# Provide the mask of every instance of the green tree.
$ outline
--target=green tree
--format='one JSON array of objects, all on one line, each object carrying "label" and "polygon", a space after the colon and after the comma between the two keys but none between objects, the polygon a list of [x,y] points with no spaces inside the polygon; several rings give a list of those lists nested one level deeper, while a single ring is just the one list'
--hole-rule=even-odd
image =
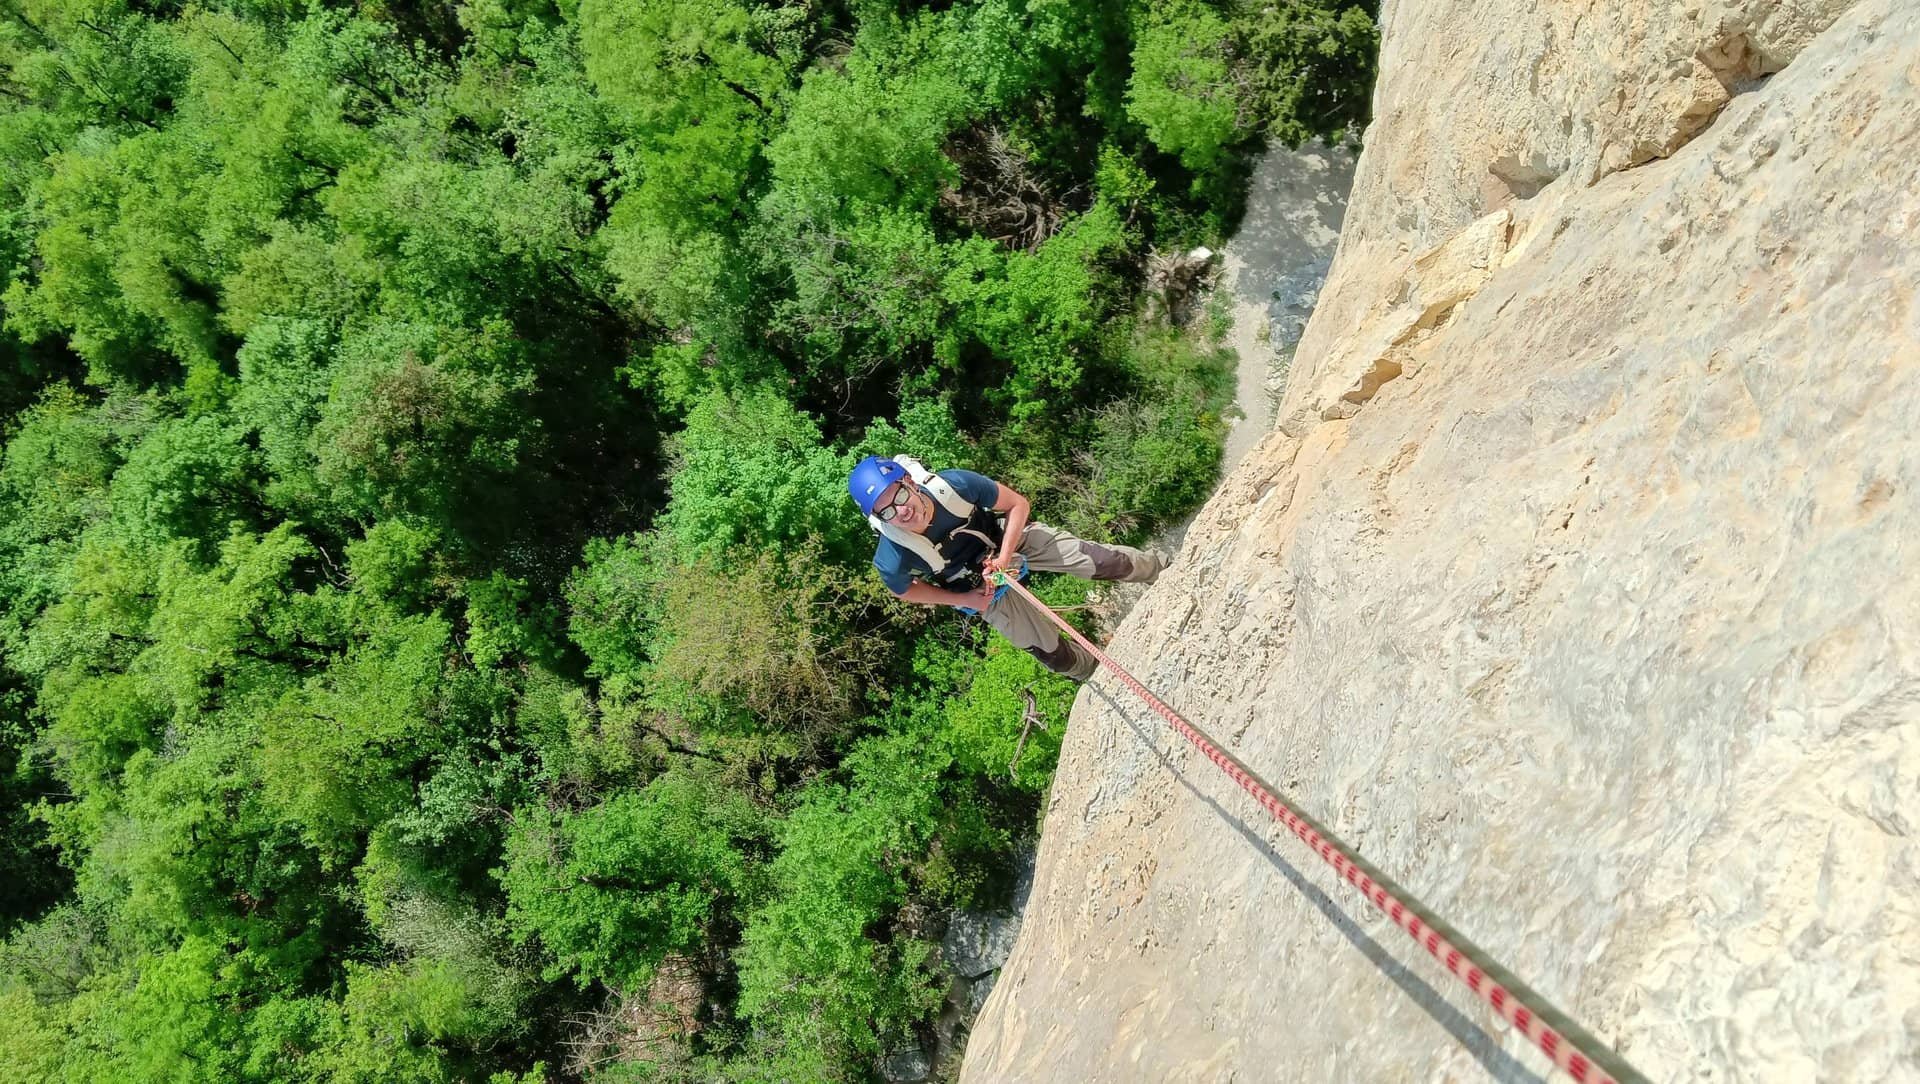
[{"label": "green tree", "polygon": [[1226,18],[1202,0],[1159,0],[1148,7],[1133,50],[1133,73],[1127,92],[1128,111],[1158,147],[1177,155],[1189,169],[1203,173],[1213,168],[1231,144],[1246,134],[1240,122],[1240,100],[1232,75],[1233,32]]},{"label": "green tree", "polygon": [[1357,140],[1368,119],[1380,35],[1374,18],[1378,3],[1350,0],[1296,0],[1285,4],[1248,4],[1236,21],[1247,109],[1268,135],[1294,147],[1314,138],[1333,143]]},{"label": "green tree", "polygon": [[1218,475],[1227,423],[1224,413],[1232,398],[1233,359],[1227,349],[1216,343],[1195,343],[1192,336],[1154,330],[1135,337],[1129,356],[1140,390],[1136,395],[1109,403],[1097,413],[1089,450],[1090,482],[1105,523],[1123,533],[1138,534],[1146,527],[1172,520],[1210,494]]},{"label": "green tree", "polygon": [[1129,115],[1145,127],[1151,140],[1198,174],[1214,171],[1235,146],[1261,135],[1295,147],[1309,140],[1356,141],[1367,120],[1378,42],[1374,4],[1352,0],[1294,0],[1284,4],[1240,3],[1222,8],[1202,0],[1155,0],[1147,7],[1135,43],[1127,99]]},{"label": "green tree", "polygon": [[0,939],[11,933],[18,924],[39,917],[71,890],[71,876],[59,863],[43,825],[32,820],[32,806],[59,789],[44,765],[30,758],[35,727],[28,715],[29,694],[11,680],[0,686]]},{"label": "green tree", "polygon": [[685,427],[676,439],[672,497],[658,524],[674,555],[690,558],[741,548],[779,553],[817,545],[831,562],[846,561],[859,554],[868,539],[869,529],[851,514],[844,484],[850,463],[825,445],[818,424],[764,385],[735,394],[711,393],[688,414]]},{"label": "green tree", "polygon": [[391,514],[413,514],[432,522],[457,524],[502,490],[536,429],[525,402],[535,377],[508,326],[494,321],[472,332],[443,332],[427,324],[384,322],[354,333],[344,342],[326,402],[321,405],[311,436],[317,482],[349,514],[368,520]]},{"label": "green tree", "polygon": [[[1102,265],[1122,252],[1128,237],[1121,221],[1110,205],[1099,203],[1066,225],[1034,253],[1009,252],[980,238],[972,238],[961,251],[943,289],[960,311],[955,330],[971,334],[1007,362],[1010,371],[998,391],[1008,418],[1016,423],[1031,421],[1067,402],[1078,391],[1093,349],[1097,326],[1109,310],[1111,282]],[[957,360],[964,343],[950,338],[945,351]]]},{"label": "green tree", "polygon": [[449,664],[450,630],[443,618],[424,616],[394,619],[368,631],[370,635],[339,661],[281,696],[259,721],[262,795],[329,867],[346,866],[359,851],[369,830],[412,805],[414,767],[449,738],[448,721],[436,709],[441,682]]},{"label": "green tree", "polygon": [[904,733],[867,740],[845,762],[850,784],[821,781],[808,788],[779,833],[780,853],[769,868],[770,890],[748,918],[738,954],[741,1012],[776,1035],[781,1045],[836,1068],[841,1080],[852,1076],[844,1067],[880,1053],[883,1042],[896,1040],[939,1001],[939,993],[928,965],[931,945],[904,936],[879,940],[867,936],[872,927],[889,919],[907,894],[907,871],[924,850],[938,822],[938,776],[945,762],[918,734]]},{"label": "green tree", "polygon": [[538,806],[518,809],[500,877],[508,898],[508,921],[521,941],[536,937],[553,959],[546,976],[573,975],[582,983],[599,979],[626,991],[640,991],[664,956],[697,950],[746,884],[747,868],[741,847],[751,845],[759,830],[755,813],[740,800],[684,775],[670,774],[583,811],[558,813]]},{"label": "green tree", "polygon": [[644,303],[665,324],[705,329],[704,338],[734,339],[717,309],[738,298],[731,267],[738,262],[736,213],[761,165],[762,145],[772,131],[799,55],[802,7],[717,0],[668,0],[644,4],[583,0],[577,14],[586,70],[602,98],[632,137],[626,145],[626,191],[613,210],[607,233],[615,269],[629,295]]}]

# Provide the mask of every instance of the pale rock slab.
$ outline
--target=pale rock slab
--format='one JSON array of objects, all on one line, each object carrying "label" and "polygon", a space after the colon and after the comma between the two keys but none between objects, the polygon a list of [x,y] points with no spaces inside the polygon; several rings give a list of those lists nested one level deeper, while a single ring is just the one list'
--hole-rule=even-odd
[{"label": "pale rock slab", "polygon": [[1391,298],[1411,272],[1413,259],[1501,207],[1530,201],[1549,188],[1585,189],[1607,175],[1670,155],[1710,124],[1727,103],[1761,77],[1782,70],[1855,0],[1620,0],[1608,3],[1519,0],[1386,0],[1381,15],[1383,45],[1364,168],[1357,174],[1338,254],[1277,417],[1316,420],[1345,393],[1380,355],[1365,323],[1392,311]]},{"label": "pale rock slab", "polygon": [[[1293,367],[1289,417],[1227,479],[1113,643],[1121,661],[1307,809],[1658,1081],[1920,1081],[1920,305],[1920,5],[1902,0],[1657,5],[1388,0],[1380,115],[1363,154],[1338,258]],[[1022,933],[973,1031],[966,1081],[1535,1081],[1547,1064],[1113,681],[1099,679],[1081,693],[1062,754]],[[1699,61],[1773,77],[1725,80],[1729,99],[1681,145]],[[1394,347],[1411,360],[1345,417],[1320,417]],[[1394,346],[1440,296],[1440,264],[1470,272],[1444,320]],[[1490,199],[1480,182],[1504,158],[1548,178]],[[1473,242],[1457,262],[1445,244],[1505,211],[1504,252]]]}]

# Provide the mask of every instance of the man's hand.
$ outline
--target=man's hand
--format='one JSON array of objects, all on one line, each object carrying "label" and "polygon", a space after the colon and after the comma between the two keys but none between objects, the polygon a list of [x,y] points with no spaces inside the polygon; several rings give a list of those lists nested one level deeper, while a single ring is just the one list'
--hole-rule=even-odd
[{"label": "man's hand", "polygon": [[976,591],[967,593],[968,601],[963,604],[977,610],[984,611],[994,600],[996,589],[993,584],[987,583]]},{"label": "man's hand", "polygon": [[995,511],[1005,513],[1004,536],[1000,552],[987,561],[985,567],[988,572],[1009,570],[1015,566],[1020,545],[1029,520],[1031,508],[1028,498],[1002,483],[998,483],[998,500],[994,507]]}]

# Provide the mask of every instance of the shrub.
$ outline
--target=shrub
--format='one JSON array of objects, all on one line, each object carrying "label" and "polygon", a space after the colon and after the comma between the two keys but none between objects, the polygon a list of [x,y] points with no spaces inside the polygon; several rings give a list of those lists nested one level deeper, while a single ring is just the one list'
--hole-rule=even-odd
[{"label": "shrub", "polygon": [[1150,5],[1133,50],[1133,73],[1127,91],[1128,115],[1146,128],[1149,138],[1162,149],[1178,156],[1189,169],[1202,173],[1213,167],[1229,145],[1245,134],[1239,123],[1240,104],[1230,69],[1232,29],[1222,15],[1198,0],[1177,0]]},{"label": "shrub", "polygon": [[628,991],[642,989],[665,956],[697,950],[745,883],[746,865],[740,845],[757,831],[756,818],[743,801],[685,775],[669,773],[636,792],[622,793],[579,813],[559,813],[539,807],[519,809],[506,846],[506,864],[497,874],[507,893],[507,920],[521,943],[536,937],[553,957],[545,976],[550,979],[572,974],[581,985],[596,979]]},{"label": "shrub", "polygon": [[1196,343],[1171,329],[1146,332],[1136,342],[1131,356],[1143,388],[1139,394],[1108,404],[1097,416],[1090,457],[1092,487],[1102,510],[1127,510],[1117,516],[1107,511],[1107,522],[1122,534],[1136,533],[1184,515],[1205,498],[1217,480],[1227,423],[1222,413],[1230,400],[1234,355],[1227,349]]}]

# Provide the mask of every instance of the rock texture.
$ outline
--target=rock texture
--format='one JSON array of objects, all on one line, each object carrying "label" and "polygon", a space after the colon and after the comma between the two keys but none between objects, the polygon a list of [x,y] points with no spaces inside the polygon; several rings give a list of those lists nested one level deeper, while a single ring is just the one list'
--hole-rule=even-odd
[{"label": "rock texture", "polygon": [[1546,203],[1584,189],[1603,177],[1671,154],[1716,119],[1735,94],[1785,67],[1854,0],[1709,0],[1539,4],[1531,0],[1388,0],[1382,11],[1383,49],[1366,165],[1357,175],[1336,268],[1297,356],[1313,365],[1293,379],[1280,415],[1296,436],[1362,380],[1402,327],[1416,259],[1503,205],[1536,199],[1547,186],[1557,189]]},{"label": "rock texture", "polygon": [[[1513,0],[1389,2],[1379,106],[1332,273],[1296,359],[1281,423],[1228,479],[1114,642],[1135,673],[1657,1081],[1920,1080],[1920,248],[1920,6],[1908,1],[1536,5]],[[1546,1064],[1119,687],[1104,678],[1082,692],[1063,753],[1022,935],[972,1034],[964,1080],[1540,1080]]]},{"label": "rock texture", "polygon": [[984,912],[961,911],[954,914],[943,942],[943,957],[952,971],[959,977],[972,980],[989,974],[1003,965],[1018,934],[1020,919],[1019,915]]}]

